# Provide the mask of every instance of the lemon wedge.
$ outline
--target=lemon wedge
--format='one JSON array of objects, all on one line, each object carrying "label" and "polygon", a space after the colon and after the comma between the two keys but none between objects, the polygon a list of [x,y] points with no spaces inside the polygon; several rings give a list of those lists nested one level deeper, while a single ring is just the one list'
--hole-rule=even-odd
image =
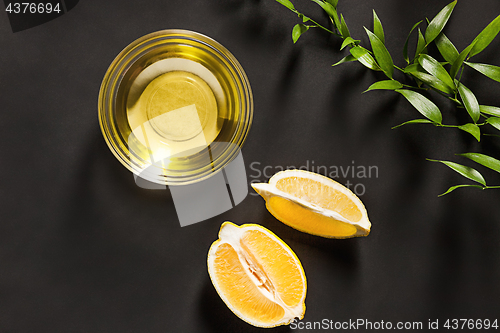
[{"label": "lemon wedge", "polygon": [[330,238],[345,238],[366,236],[370,233],[371,225],[365,207],[359,198],[350,190],[336,181],[322,175],[302,170],[287,170],[276,173],[267,183],[256,183],[251,185],[265,200],[268,211],[280,221],[300,231],[319,236]]}]

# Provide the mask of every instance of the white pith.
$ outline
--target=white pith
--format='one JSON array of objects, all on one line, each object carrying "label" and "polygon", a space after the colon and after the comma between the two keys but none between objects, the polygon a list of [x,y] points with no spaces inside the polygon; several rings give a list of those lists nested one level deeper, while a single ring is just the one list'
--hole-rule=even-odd
[{"label": "white pith", "polygon": [[[239,227],[231,223],[225,222],[219,233],[219,241],[210,248],[208,259],[209,273],[216,289],[223,300],[234,313],[244,320],[256,326],[265,327],[272,327],[283,324],[288,324],[295,318],[303,318],[305,308],[304,304],[305,296],[306,284],[302,269],[300,270],[304,288],[304,293],[300,302],[295,307],[290,307],[283,301],[272,283],[265,274],[245,251],[241,246],[240,240],[245,232],[252,230],[258,230],[279,243],[283,242],[261,227],[256,226],[246,225]],[[269,325],[250,321],[241,314],[238,309],[234,308],[229,302],[221,291],[215,276],[214,266],[215,254],[218,248],[222,244],[230,244],[236,252],[245,272],[261,293],[268,299],[282,307],[284,311],[283,317],[278,321]],[[300,265],[295,256],[288,248],[283,247],[290,255]]]},{"label": "white pith", "polygon": [[[270,197],[277,196],[287,199],[316,213],[350,224],[358,228],[357,234],[362,234],[365,230],[370,232],[371,224],[368,219],[365,207],[356,195],[346,187],[331,179],[318,174],[302,170],[287,170],[276,173],[269,181],[269,183],[255,183],[251,185],[267,202]],[[323,208],[305,200],[293,196],[276,188],[276,185],[278,181],[284,178],[292,178],[290,177],[308,178],[333,188],[343,193],[353,200],[362,214],[362,218],[356,222],[351,221],[337,212]]]}]

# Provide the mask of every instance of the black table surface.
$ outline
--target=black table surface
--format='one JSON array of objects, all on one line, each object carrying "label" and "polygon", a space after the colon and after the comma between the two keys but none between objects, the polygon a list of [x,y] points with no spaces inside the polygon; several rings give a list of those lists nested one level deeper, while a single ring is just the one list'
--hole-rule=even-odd
[{"label": "black table surface", "polygon": [[[219,298],[207,274],[206,255],[223,221],[258,223],[270,229],[290,245],[302,262],[308,279],[305,322],[328,320],[335,322],[363,319],[375,322],[422,322],[426,328],[429,320],[444,324],[447,319],[500,319],[500,190],[463,189],[438,198],[449,186],[469,182],[442,164],[428,162],[425,158],[444,159],[473,165],[455,153],[482,152],[498,156],[500,139],[485,136],[480,146],[468,133],[426,125],[411,125],[392,130],[392,126],[420,116],[402,96],[392,92],[361,93],[381,76],[354,62],[331,68],[347,51],[339,52],[340,40],[314,28],[293,44],[290,36],[297,17],[273,0],[161,1],[81,0],[70,12],[44,24],[13,34],[6,13],[0,14],[0,142],[2,182],[0,192],[0,332],[249,332],[260,331],[237,318]],[[112,60],[130,42],[148,33],[173,28],[192,30],[208,35],[227,47],[241,63],[251,82],[255,105],[253,124],[243,150],[248,179],[265,181],[270,173],[289,166],[373,166],[379,171],[368,178],[340,174],[336,181],[357,185],[373,226],[369,237],[343,240],[326,239],[301,233],[277,221],[266,209],[262,198],[251,194],[233,210],[191,226],[180,227],[170,192],[146,190],[136,187],[132,174],[117,161],[102,138],[97,115],[97,99],[102,78]],[[404,66],[401,50],[410,28],[419,20],[432,17],[449,1],[341,0],[339,5],[353,36],[369,44],[363,26],[371,27],[374,8],[384,25],[388,48],[399,66]],[[460,51],[465,48],[500,11],[498,0],[463,0],[458,3],[445,31]],[[475,92],[480,104],[500,106],[500,84],[468,69],[463,79]],[[500,36],[474,61],[500,65]],[[320,8],[312,2],[295,0],[296,6],[326,24]],[[437,98],[447,122],[457,121],[453,107]],[[500,185],[499,173],[477,166],[490,183]],[[273,329],[278,332],[292,331],[290,326]]]}]

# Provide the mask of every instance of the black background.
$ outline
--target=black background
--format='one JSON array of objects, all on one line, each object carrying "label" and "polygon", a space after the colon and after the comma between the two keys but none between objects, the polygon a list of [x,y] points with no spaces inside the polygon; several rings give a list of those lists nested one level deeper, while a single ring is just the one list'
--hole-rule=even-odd
[{"label": "black background", "polygon": [[[499,156],[500,139],[486,136],[480,147],[468,133],[416,124],[391,131],[390,127],[420,116],[404,99],[393,92],[360,93],[382,76],[354,63],[330,67],[347,53],[338,51],[341,41],[318,30],[308,31],[294,46],[289,33],[298,19],[284,7],[271,0],[166,1],[108,1],[84,0],[66,14],[43,25],[13,34],[6,13],[0,13],[0,177],[0,332],[251,332],[259,330],[238,319],[223,303],[210,282],[206,267],[206,254],[223,221],[262,223],[291,246],[301,260],[308,279],[305,321],[364,319],[375,321],[422,321],[461,318],[498,318],[500,291],[500,190],[460,190],[441,198],[436,197],[450,186],[469,182],[443,165],[429,162],[424,158],[446,159],[474,166],[471,162],[453,155],[464,152],[483,152]],[[172,28],[194,30],[214,38],[233,53],[246,71],[254,92],[255,109],[253,125],[242,152],[250,182],[257,173],[249,168],[252,161],[264,166],[300,166],[309,161],[324,166],[378,166],[379,175],[370,179],[337,178],[339,182],[363,183],[367,191],[362,197],[372,223],[372,232],[367,238],[332,240],[303,234],[275,220],[266,210],[262,198],[250,195],[233,210],[203,222],[180,228],[169,191],[148,191],[137,187],[132,176],[112,155],[101,136],[97,114],[97,97],[102,78],[112,60],[128,43],[150,32]],[[385,26],[387,45],[398,65],[403,66],[401,51],[407,34],[414,23],[426,17],[432,18],[448,1],[340,0],[339,6],[354,37],[368,44],[363,25],[371,28],[374,8]],[[500,12],[498,0],[460,0],[445,31],[460,51]],[[500,106],[499,84],[467,69],[463,80],[476,94],[481,104]],[[500,42],[498,38],[474,60],[499,65]],[[317,4],[296,0],[296,7],[322,22],[327,22]],[[437,98],[447,123],[465,123],[468,117],[454,117],[456,111],[444,100]],[[489,183],[500,185],[499,174],[478,166]],[[290,327],[279,327],[273,331],[288,332]]]}]

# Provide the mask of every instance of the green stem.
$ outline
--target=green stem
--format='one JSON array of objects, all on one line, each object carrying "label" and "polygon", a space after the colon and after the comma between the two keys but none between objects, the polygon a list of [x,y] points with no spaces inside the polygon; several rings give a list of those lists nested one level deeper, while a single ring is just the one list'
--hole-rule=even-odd
[{"label": "green stem", "polygon": [[[324,27],[315,21],[309,18],[309,21],[316,25],[318,27],[332,34],[336,34],[339,35],[335,32],[330,30],[325,27]],[[295,13],[299,14],[301,13],[297,12]]]},{"label": "green stem", "polygon": [[[463,63],[462,66],[460,73],[460,76],[458,77],[458,81],[459,83],[462,79],[462,74],[464,73],[465,63]],[[455,91],[455,99],[457,99],[457,95],[458,91]],[[469,57],[466,59],[468,60],[471,58]],[[459,104],[462,105],[462,103]]]},{"label": "green stem", "polygon": [[[340,37],[341,37],[338,33],[330,30],[325,27],[324,27],[312,19],[308,17],[308,21],[309,21],[316,25],[316,27],[318,27],[332,34],[334,34]],[[293,9],[289,9],[293,12],[298,15],[303,15],[303,14]]]},{"label": "green stem", "polygon": [[459,106],[463,106],[461,102],[455,97],[455,98],[444,93],[438,90],[431,87],[430,89],[431,89],[436,92],[454,102]]},{"label": "green stem", "polygon": [[441,124],[436,124],[436,126],[442,127],[453,128],[457,128],[460,126],[456,125],[451,125]]},{"label": "green stem", "polygon": [[395,68],[404,73],[404,70],[399,67],[395,65],[394,64],[394,68]]},{"label": "green stem", "polygon": [[438,90],[431,87],[430,87],[432,90],[438,93],[444,97],[449,98],[450,98],[450,96]]},{"label": "green stem", "polygon": [[457,104],[457,107],[463,108],[463,106],[462,102],[461,102],[457,99],[450,96],[448,96],[449,99]]},{"label": "green stem", "polygon": [[462,103],[457,99],[442,92],[438,90],[431,87],[429,88],[431,89],[444,97],[445,97],[454,102],[459,106],[462,106]]},{"label": "green stem", "polygon": [[331,16],[330,19],[330,20],[334,28],[334,34],[341,38],[343,38],[343,37],[339,32]]},{"label": "green stem", "polygon": [[462,64],[461,71],[458,81],[460,82],[462,77],[462,75],[464,71],[465,64],[466,63]]},{"label": "green stem", "polygon": [[403,87],[414,89],[423,90],[427,90],[425,91],[429,90],[429,88],[425,88],[417,87],[409,85],[403,84]]},{"label": "green stem", "polygon": [[312,22],[318,27],[332,34],[336,34],[337,36],[341,36],[335,32],[330,30],[325,27],[324,27],[313,20],[311,19],[309,20]]}]

